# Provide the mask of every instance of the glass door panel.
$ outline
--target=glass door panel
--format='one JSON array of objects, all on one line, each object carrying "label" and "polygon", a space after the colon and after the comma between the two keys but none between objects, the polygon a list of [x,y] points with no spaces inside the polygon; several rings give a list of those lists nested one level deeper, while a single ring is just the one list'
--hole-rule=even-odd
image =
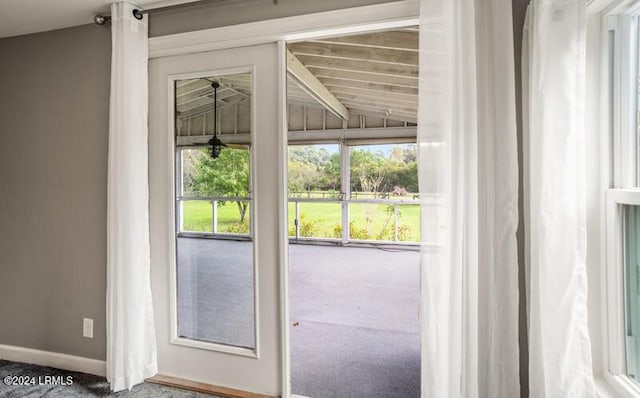
[{"label": "glass door panel", "polygon": [[[242,144],[227,144],[225,125],[218,122],[231,108],[236,112],[241,104],[245,110],[235,116],[245,118],[251,117],[251,73],[242,73],[230,75],[218,75],[175,81],[176,125],[181,126],[178,137],[176,177],[177,187],[176,281],[177,337],[181,339],[251,349],[255,349],[255,293],[253,247],[251,236],[251,189],[250,134]],[[196,133],[203,134],[208,142],[215,135],[225,144],[214,152],[210,146],[202,146],[202,139],[193,138]]]}]

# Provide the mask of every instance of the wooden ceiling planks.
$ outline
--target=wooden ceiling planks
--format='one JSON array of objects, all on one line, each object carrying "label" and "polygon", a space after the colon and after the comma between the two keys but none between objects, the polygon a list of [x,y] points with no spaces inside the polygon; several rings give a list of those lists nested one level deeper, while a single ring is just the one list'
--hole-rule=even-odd
[{"label": "wooden ceiling planks", "polygon": [[[415,123],[417,118],[419,71],[418,58],[418,30],[410,28],[305,41],[287,44],[288,51],[305,67],[353,114],[372,114],[400,121]],[[291,82],[288,91],[290,103],[308,104],[312,97],[307,97],[291,86],[296,82]]]},{"label": "wooden ceiling planks", "polygon": [[[415,123],[417,118],[419,70],[418,59],[418,28],[401,29],[290,43],[286,46],[290,54],[303,66],[311,75],[301,83],[299,77],[293,79],[290,72],[287,81],[287,95],[289,105],[320,109],[338,109],[342,106],[355,115],[371,115],[407,123]],[[176,82],[176,106],[182,118],[195,117],[212,110],[213,91],[211,87],[211,79],[190,79]],[[250,73],[216,77],[222,86],[218,91],[218,109],[247,101],[250,97],[252,83]],[[322,95],[314,95],[308,91],[319,91]],[[437,91],[437,85],[433,85],[432,91]]]}]

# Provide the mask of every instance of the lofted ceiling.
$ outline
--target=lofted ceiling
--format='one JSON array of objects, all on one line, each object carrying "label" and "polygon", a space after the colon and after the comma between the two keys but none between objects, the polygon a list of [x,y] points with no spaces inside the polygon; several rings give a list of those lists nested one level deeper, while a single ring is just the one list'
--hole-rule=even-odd
[{"label": "lofted ceiling", "polygon": [[[418,101],[418,28],[406,28],[394,30],[290,43],[287,47],[287,98],[289,106],[289,130],[318,130],[334,128],[396,127],[416,124]],[[213,117],[213,91],[211,84],[213,78],[184,80],[177,83],[176,111],[180,124],[179,136],[203,136],[212,133]],[[218,131],[222,134],[249,132],[251,84],[250,73],[215,77],[221,85],[218,91]]]},{"label": "lofted ceiling", "polygon": [[[413,28],[306,41],[289,44],[288,68],[290,79],[288,90],[289,103],[298,103],[310,106],[322,106],[330,108],[327,104],[328,100],[323,101],[311,92],[314,85],[296,78],[292,66],[297,60],[335,99],[346,108],[349,113],[371,115],[393,120],[415,123],[417,117],[419,69],[418,64],[418,28]],[[334,108],[331,113],[337,114]]]}]

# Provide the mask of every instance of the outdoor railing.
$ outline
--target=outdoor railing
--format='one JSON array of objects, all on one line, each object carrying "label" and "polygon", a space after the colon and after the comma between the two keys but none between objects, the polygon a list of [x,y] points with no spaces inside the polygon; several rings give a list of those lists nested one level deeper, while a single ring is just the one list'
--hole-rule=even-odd
[{"label": "outdoor railing", "polygon": [[[296,197],[289,197],[290,211],[294,217],[292,226],[289,218],[289,238],[296,240],[322,240],[352,242],[418,243],[419,239],[419,218],[410,222],[401,220],[403,206],[417,206],[420,200],[415,199],[415,195],[399,196],[377,194],[372,199],[372,193],[351,192],[351,199],[344,199],[344,195],[338,192],[326,192],[322,195],[318,192],[302,196],[300,192],[295,192]],[[251,197],[207,196],[190,195],[177,197],[177,226],[181,235],[227,236],[231,237],[252,238],[251,212]],[[237,219],[228,220],[228,213],[223,223],[221,223],[219,202],[242,202],[247,204],[246,221],[241,224],[239,213],[233,212]],[[339,211],[329,208],[320,210],[321,216],[304,218],[305,212],[300,207],[307,203],[325,204],[339,206]],[[190,202],[205,202],[211,205],[210,209],[205,208],[185,210],[185,205]],[[325,222],[323,233],[309,231],[308,224]],[[366,217],[353,215],[358,211],[376,213],[369,216],[368,227]],[[377,230],[370,234],[363,231],[372,229],[374,220],[377,225]],[[383,227],[379,226],[383,218]],[[383,205],[388,208],[375,207]],[[210,215],[204,214],[210,210]]]},{"label": "outdoor railing", "polygon": [[[384,198],[372,198],[368,199],[356,198],[359,196],[372,195],[367,193],[359,193],[353,192],[350,199],[341,199],[341,193],[334,193],[334,198],[318,197],[289,197],[288,202],[293,204],[294,226],[293,235],[290,230],[289,237],[296,240],[324,240],[350,242],[376,242],[407,243],[418,242],[420,239],[412,239],[405,237],[402,240],[401,229],[403,226],[400,222],[400,209],[402,206],[419,205],[418,199],[410,199],[398,196],[393,199],[387,199],[394,196],[386,194]],[[351,224],[355,219],[352,214],[352,205],[386,205],[392,207],[392,222],[388,224],[393,228],[392,239],[380,239],[369,237],[362,238],[352,236]],[[322,203],[339,205],[341,208],[341,216],[339,221],[340,229],[339,228],[340,236],[322,237],[312,233],[306,235],[301,233],[304,227],[301,223],[303,213],[300,208],[303,203]],[[419,219],[414,227],[418,230],[414,232],[419,235]],[[358,230],[364,231],[366,228],[356,226]],[[305,222],[312,222],[315,220],[305,220]],[[382,235],[384,231],[380,231],[379,235]],[[346,216],[346,223],[344,219]]]},{"label": "outdoor railing", "polygon": [[[252,237],[251,210],[251,203],[252,199],[250,197],[220,196],[182,196],[177,198],[177,224],[179,228],[179,233],[184,234],[195,234],[242,237]],[[184,205],[189,202],[207,202],[211,204],[211,213],[210,230],[206,230],[189,225],[185,225],[185,216]],[[248,207],[245,214],[246,224],[242,223],[239,216],[237,222],[233,222],[225,229],[220,229],[219,210],[219,202],[239,202],[246,203]],[[202,222],[199,224],[203,225],[206,223]]]}]

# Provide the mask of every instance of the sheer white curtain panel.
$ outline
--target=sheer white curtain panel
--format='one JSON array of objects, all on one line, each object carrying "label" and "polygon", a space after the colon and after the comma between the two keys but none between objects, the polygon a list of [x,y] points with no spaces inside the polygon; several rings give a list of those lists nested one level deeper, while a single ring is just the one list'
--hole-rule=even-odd
[{"label": "sheer white curtain panel", "polygon": [[518,306],[519,300],[516,231],[518,223],[518,175],[512,11],[510,0],[422,0],[420,32],[420,71],[418,132],[422,238],[423,349],[422,356],[422,397],[511,398],[520,396],[518,329]]},{"label": "sheer white curtain panel", "polygon": [[112,27],[112,55],[109,132],[107,238],[107,377],[113,391],[128,389],[157,373],[157,360],[150,278],[149,220],[148,203],[148,80],[148,16],[139,21],[132,14],[134,6],[121,2],[111,5]]},{"label": "sheer white curtain panel", "polygon": [[523,41],[523,95],[525,170],[527,270],[529,359],[529,374],[530,394],[531,398],[591,398],[596,396],[592,371],[592,361],[587,319],[587,291],[586,248],[585,139],[584,118],[585,88],[586,0],[533,0],[528,8]]}]

